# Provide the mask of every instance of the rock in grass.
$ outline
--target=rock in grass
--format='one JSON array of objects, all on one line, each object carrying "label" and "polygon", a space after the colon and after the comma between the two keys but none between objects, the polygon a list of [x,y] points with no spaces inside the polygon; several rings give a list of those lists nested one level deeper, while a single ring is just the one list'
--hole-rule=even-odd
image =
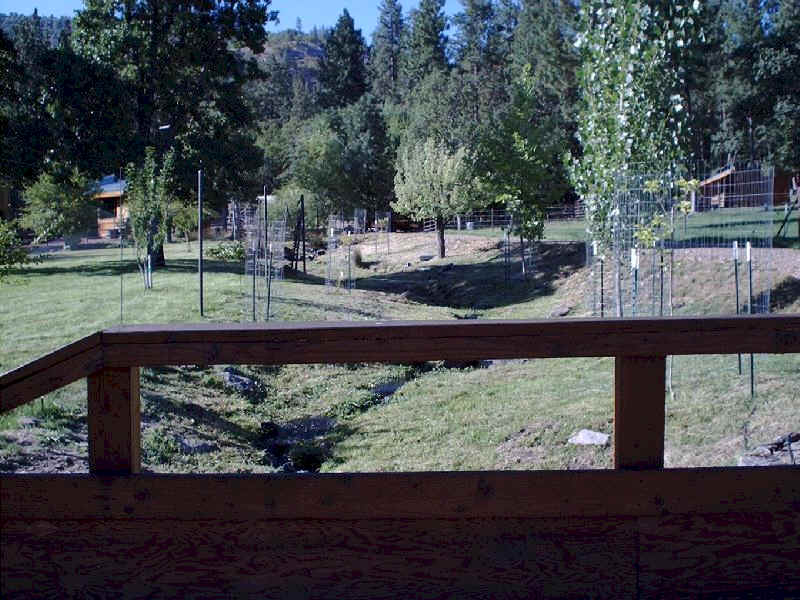
[{"label": "rock in grass", "polygon": [[225,385],[241,393],[247,393],[253,390],[255,386],[255,384],[253,380],[235,373],[232,369],[226,368],[223,372],[223,381]]},{"label": "rock in grass", "polygon": [[182,438],[179,442],[180,450],[182,454],[187,454],[191,455],[200,454],[206,454],[217,451],[219,448],[215,443],[202,440],[195,438]]},{"label": "rock in grass", "polygon": [[557,306],[550,314],[551,318],[567,316],[571,310],[571,306]]},{"label": "rock in grass", "polygon": [[609,436],[610,435],[586,429],[582,429],[568,439],[569,443],[577,445],[599,445],[604,446],[608,444]]}]

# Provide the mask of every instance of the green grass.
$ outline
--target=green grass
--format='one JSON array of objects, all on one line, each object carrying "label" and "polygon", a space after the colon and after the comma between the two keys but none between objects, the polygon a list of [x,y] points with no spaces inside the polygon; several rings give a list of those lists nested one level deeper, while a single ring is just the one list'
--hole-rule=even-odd
[{"label": "green grass", "polygon": [[[501,361],[478,368],[447,368],[438,362],[421,365],[287,365],[279,367],[239,366],[238,372],[256,381],[255,390],[243,396],[224,387],[222,367],[174,366],[142,370],[143,456],[145,467],[153,471],[269,472],[293,462],[297,468],[320,463],[323,471],[507,468],[594,468],[611,466],[613,447],[577,448],[565,440],[582,427],[612,433],[612,361],[608,359]],[[421,261],[419,256],[434,254],[435,237],[424,234],[395,234],[390,255],[375,254],[373,239],[361,237],[362,266],[354,268],[357,290],[324,288],[325,258],[309,262],[309,273],[275,283],[271,318],[283,320],[341,320],[495,318],[547,318],[555,307],[570,307],[570,315],[583,316],[587,277],[581,245],[539,245],[535,270],[528,279],[506,280],[499,240],[490,236],[447,232],[448,258]],[[18,270],[12,282],[0,284],[0,370],[4,371],[84,335],[120,322],[120,275],[123,283],[122,321],[126,323],[199,321],[195,256],[182,243],[167,246],[167,268],[154,272],[155,289],[144,291],[129,248],[121,262],[118,248],[57,253],[43,263]],[[793,356],[756,357],[757,398],[750,403],[748,377],[738,375],[735,356],[675,358],[674,391],[667,401],[667,465],[733,464],[746,447],[797,429],[795,389],[800,388],[800,358]],[[80,381],[0,417],[0,469],[85,470],[85,381]],[[243,277],[238,264],[207,261],[205,321],[241,321],[250,319],[250,279]],[[715,262],[696,259],[689,254],[678,259],[676,294],[703,299],[686,303],[685,311],[699,306],[703,312],[728,312],[730,275]],[[783,310],[800,312],[800,289],[787,271],[775,274]],[[782,250],[787,268],[800,263],[800,251]],[[187,452],[186,440],[209,445],[206,452]],[[551,222],[567,231],[577,231],[577,222]],[[398,391],[387,395],[389,383]]]}]

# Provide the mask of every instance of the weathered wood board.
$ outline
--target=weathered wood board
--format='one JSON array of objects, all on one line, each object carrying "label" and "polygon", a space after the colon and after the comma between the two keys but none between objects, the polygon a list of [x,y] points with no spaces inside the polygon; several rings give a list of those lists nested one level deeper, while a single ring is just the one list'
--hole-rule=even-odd
[{"label": "weathered wood board", "polygon": [[0,566],[2,598],[54,597],[449,598],[609,598],[720,595],[727,597],[800,594],[800,577],[796,564],[800,549],[800,468],[648,470],[644,471],[420,473],[293,476],[221,476],[166,475],[96,476],[15,475],[0,477]]}]

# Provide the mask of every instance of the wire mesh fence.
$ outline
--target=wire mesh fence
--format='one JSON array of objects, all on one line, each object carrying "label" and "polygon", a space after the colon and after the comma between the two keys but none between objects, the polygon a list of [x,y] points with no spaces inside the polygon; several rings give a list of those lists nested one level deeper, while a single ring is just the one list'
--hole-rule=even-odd
[{"label": "wire mesh fence", "polygon": [[731,311],[761,313],[769,311],[773,272],[771,257],[774,212],[772,203],[773,171],[771,167],[735,168],[731,165],[688,183],[678,171],[663,173],[631,172],[618,175],[611,214],[610,234],[606,240],[592,239],[587,243],[587,262],[591,270],[587,302],[592,314],[600,316],[660,316],[670,314],[701,315],[719,311],[718,303],[707,301],[710,295],[702,291],[709,286],[727,284],[727,274],[732,272],[734,281],[730,283]]},{"label": "wire mesh fence", "polygon": [[325,284],[330,288],[353,289],[352,265],[352,250],[351,223],[336,215],[331,215],[328,220],[327,237],[327,264]]},{"label": "wire mesh fence", "polygon": [[285,253],[286,233],[286,222],[284,217],[269,222],[265,199],[261,196],[257,202],[243,207],[241,228],[243,236],[244,252],[241,287],[242,308],[241,313],[243,321],[267,321],[276,317],[274,298],[276,283],[282,280],[287,262]]}]

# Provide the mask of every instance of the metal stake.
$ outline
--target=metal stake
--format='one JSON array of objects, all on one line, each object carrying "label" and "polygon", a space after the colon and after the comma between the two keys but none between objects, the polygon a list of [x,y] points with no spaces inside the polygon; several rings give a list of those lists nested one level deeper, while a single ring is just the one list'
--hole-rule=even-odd
[{"label": "metal stake", "polygon": [[[749,313],[754,314],[753,298],[752,271],[752,267],[751,246],[750,242],[747,242],[746,256],[748,264],[748,277],[749,281],[748,285],[749,307]],[[751,403],[754,399],[755,388],[754,383],[754,354],[750,353],[750,387]]]},{"label": "metal stake", "polygon": [[[733,259],[734,265],[735,287],[736,313],[738,316],[740,313],[739,278],[738,244],[739,242],[735,241],[733,243]],[[742,357],[740,352],[738,355],[738,372],[741,377],[742,371]]]},{"label": "metal stake", "polygon": [[198,265],[199,287],[199,298],[200,316],[204,317],[204,308],[203,267],[203,224],[202,201],[202,179],[203,173],[201,168],[198,172],[198,230],[199,250]]}]

